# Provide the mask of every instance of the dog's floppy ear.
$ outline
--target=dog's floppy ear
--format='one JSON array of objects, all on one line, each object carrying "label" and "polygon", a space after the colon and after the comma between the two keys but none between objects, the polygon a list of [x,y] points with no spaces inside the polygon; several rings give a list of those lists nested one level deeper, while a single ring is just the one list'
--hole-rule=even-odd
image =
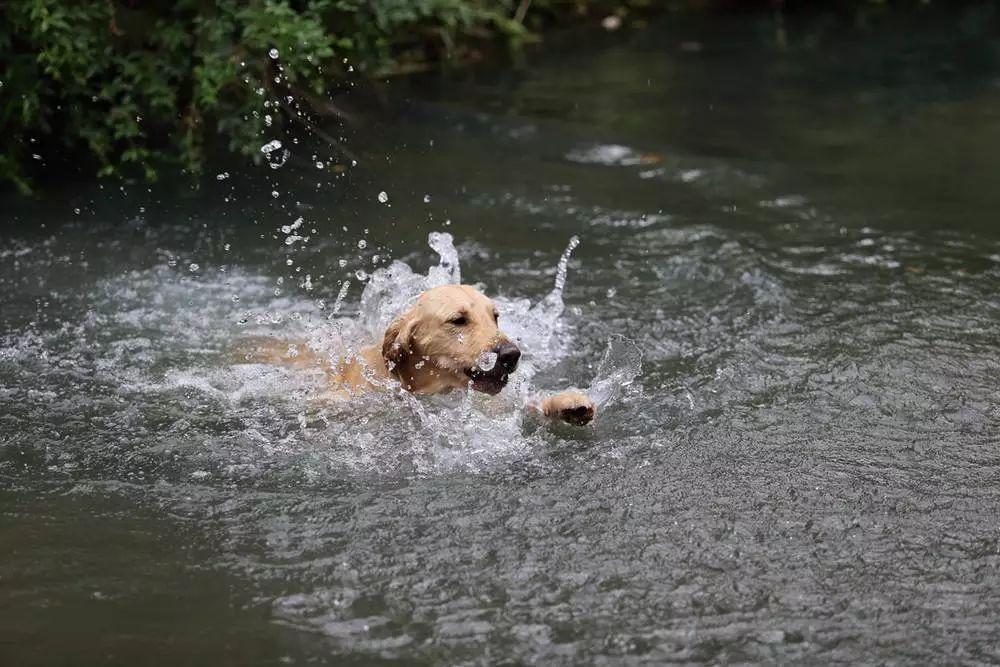
[{"label": "dog's floppy ear", "polygon": [[415,325],[414,319],[405,314],[396,318],[385,331],[381,349],[382,355],[392,375],[398,375],[399,370],[406,360],[413,352],[413,336]]}]

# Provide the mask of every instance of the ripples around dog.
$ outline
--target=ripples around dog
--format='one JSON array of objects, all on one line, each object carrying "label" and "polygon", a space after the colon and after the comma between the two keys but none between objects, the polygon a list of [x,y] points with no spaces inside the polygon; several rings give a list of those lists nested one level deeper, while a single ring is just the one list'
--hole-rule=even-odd
[{"label": "ripples around dog", "polygon": [[[2,355],[19,376],[12,383],[26,387],[28,375],[36,380],[27,401],[11,413],[30,423],[33,407],[69,415],[98,406],[102,428],[71,447],[60,447],[54,466],[67,470],[119,468],[127,476],[150,468],[203,482],[214,477],[244,481],[255,478],[300,482],[347,474],[411,475],[460,469],[484,470],[529,456],[545,443],[537,425],[524,415],[523,406],[534,391],[533,376],[561,362],[572,339],[572,328],[562,321],[564,287],[571,244],[556,270],[556,287],[540,302],[502,296],[495,299],[503,314],[505,330],[525,349],[524,361],[507,389],[495,399],[472,392],[420,399],[399,391],[367,397],[346,404],[324,397],[326,379],[302,370],[288,370],[234,358],[232,351],[242,336],[270,336],[303,341],[324,356],[372,343],[392,318],[424,289],[461,280],[459,259],[449,234],[433,233],[430,241],[441,261],[421,275],[399,260],[372,274],[353,313],[331,312],[311,299],[275,296],[267,279],[238,270],[201,272],[196,278],[163,266],[100,282],[93,295],[92,307],[82,320],[8,341]],[[633,345],[619,338],[610,341],[593,385],[627,387],[639,372],[639,356]],[[75,378],[86,378],[84,391],[67,393],[64,387]],[[116,447],[94,447],[93,437],[116,439]],[[599,391],[599,399],[604,405],[621,392]]]}]

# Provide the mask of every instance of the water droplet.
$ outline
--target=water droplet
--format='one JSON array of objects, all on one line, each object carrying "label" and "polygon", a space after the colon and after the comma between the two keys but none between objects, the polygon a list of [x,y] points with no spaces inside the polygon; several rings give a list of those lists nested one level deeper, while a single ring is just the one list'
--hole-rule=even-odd
[{"label": "water droplet", "polygon": [[316,161],[315,165],[317,169],[323,169],[324,167],[324,163],[321,161]]},{"label": "water droplet", "polygon": [[364,281],[369,277],[366,271],[362,269],[358,269],[355,273],[356,278],[360,281]]},{"label": "water droplet", "polygon": [[380,191],[378,195],[378,200],[379,202],[384,204],[388,202],[389,198],[388,194],[384,191]]},{"label": "water droplet", "polygon": [[423,198],[423,202],[428,205],[431,201],[431,199],[430,195],[426,194],[425,194]]},{"label": "water droplet", "polygon": [[224,249],[227,253],[231,248],[231,245],[227,243],[227,244],[224,245]]},{"label": "water droplet", "polygon": [[268,53],[271,59],[277,59],[279,56],[279,51],[275,48],[271,48]]},{"label": "water droplet", "polygon": [[286,225],[281,227],[282,233],[288,234],[297,229],[300,228],[304,221],[303,217],[299,217],[290,225]]},{"label": "water droplet", "polygon": [[197,272],[200,268],[200,266],[196,263],[191,263],[188,268],[190,272]]},{"label": "water droplet", "polygon": [[79,215],[81,213],[81,209],[79,208],[75,208],[74,211],[76,215]]},{"label": "water droplet", "polygon": [[272,191],[271,194],[272,198],[278,198],[280,195],[281,194],[277,191]]},{"label": "water droplet", "polygon": [[222,181],[228,179],[230,175],[228,172],[224,172],[217,174],[217,176],[216,177],[218,181]]},{"label": "water droplet", "polygon": [[487,351],[482,353],[477,360],[477,366],[480,370],[489,371],[493,369],[496,363],[498,356],[496,353]]},{"label": "water droplet", "polygon": [[268,155],[273,152],[282,148],[282,142],[278,140],[273,140],[263,145],[260,149],[263,154]]},{"label": "water droplet", "polygon": [[366,240],[363,239],[358,241],[357,245],[359,249],[364,249],[368,246]]},{"label": "water droplet", "polygon": [[617,291],[616,288],[612,287],[606,291],[607,298],[612,299],[617,295]]},{"label": "water droplet", "polygon": [[339,259],[338,262],[339,267],[342,268],[346,267],[347,263],[347,260],[343,259]]},{"label": "water droplet", "polygon": [[271,127],[273,123],[273,119],[271,115],[269,114],[265,114],[264,116],[264,120],[265,124],[267,127]]},{"label": "water droplet", "polygon": [[269,166],[273,169],[277,169],[283,166],[287,161],[290,156],[290,152],[287,150],[283,150],[281,154],[275,157],[269,156],[268,161]]},{"label": "water droplet", "polygon": [[235,294],[233,294],[231,298],[231,299],[233,303],[237,303],[241,300],[240,299],[239,295]]}]

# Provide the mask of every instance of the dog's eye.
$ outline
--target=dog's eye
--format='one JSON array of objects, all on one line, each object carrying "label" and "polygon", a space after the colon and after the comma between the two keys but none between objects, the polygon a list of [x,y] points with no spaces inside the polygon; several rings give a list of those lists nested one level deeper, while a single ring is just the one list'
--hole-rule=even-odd
[{"label": "dog's eye", "polygon": [[462,315],[453,318],[448,321],[452,325],[461,327],[468,324],[468,320],[466,316]]},{"label": "dog's eye", "polygon": [[498,322],[499,318],[499,313],[498,311],[494,311],[494,314],[493,312],[495,322]]}]

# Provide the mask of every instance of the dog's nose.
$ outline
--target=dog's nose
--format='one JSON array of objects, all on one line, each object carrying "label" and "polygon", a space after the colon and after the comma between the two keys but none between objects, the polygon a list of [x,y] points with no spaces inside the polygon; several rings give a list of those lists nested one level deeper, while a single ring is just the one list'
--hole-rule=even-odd
[{"label": "dog's nose", "polygon": [[497,346],[494,351],[497,355],[497,364],[505,373],[512,373],[516,369],[521,353],[518,347],[509,341],[507,341]]}]

